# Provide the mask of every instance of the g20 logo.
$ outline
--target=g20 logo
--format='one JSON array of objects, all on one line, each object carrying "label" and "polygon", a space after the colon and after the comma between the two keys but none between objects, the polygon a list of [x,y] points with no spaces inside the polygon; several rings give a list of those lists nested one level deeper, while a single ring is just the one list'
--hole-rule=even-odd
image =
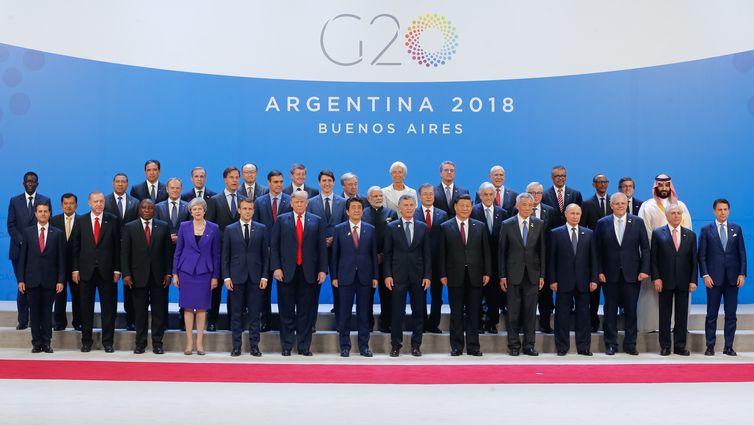
[{"label": "g20 logo", "polygon": [[[349,38],[360,32],[368,36],[369,42],[375,46],[367,59],[372,66],[389,66],[402,65],[402,62],[383,58],[389,51],[401,44],[410,58],[418,64],[430,68],[444,65],[453,58],[459,45],[457,32],[453,24],[442,15],[428,13],[412,20],[400,42],[401,28],[400,22],[394,15],[386,14],[375,15],[369,22],[368,27],[353,27],[353,24],[362,24],[362,17],[352,14],[340,14],[327,21],[323,26],[320,35],[320,46],[323,54],[331,62],[340,66],[354,66],[365,61],[365,40],[356,36],[357,43],[348,45],[358,47],[345,52],[342,46],[345,37]],[[339,31],[341,36],[334,41],[331,31]],[[392,29],[392,34],[388,35],[386,28]],[[351,27],[351,31],[343,30]],[[341,47],[340,52],[336,47]]]}]

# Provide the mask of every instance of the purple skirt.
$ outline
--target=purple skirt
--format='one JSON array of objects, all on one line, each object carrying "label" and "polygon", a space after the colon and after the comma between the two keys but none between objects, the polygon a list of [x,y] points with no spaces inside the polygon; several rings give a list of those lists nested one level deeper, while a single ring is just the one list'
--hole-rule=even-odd
[{"label": "purple skirt", "polygon": [[210,273],[195,275],[182,272],[178,272],[179,282],[179,307],[187,309],[194,309],[209,310],[211,306],[212,293],[211,292],[211,284],[212,274]]}]

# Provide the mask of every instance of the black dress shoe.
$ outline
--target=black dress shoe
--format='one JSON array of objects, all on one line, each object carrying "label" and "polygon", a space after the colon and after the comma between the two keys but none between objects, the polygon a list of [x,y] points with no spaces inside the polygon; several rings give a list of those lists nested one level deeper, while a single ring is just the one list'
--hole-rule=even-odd
[{"label": "black dress shoe", "polygon": [[129,331],[135,331],[136,329],[134,324],[127,324],[125,329]]},{"label": "black dress shoe", "polygon": [[350,349],[344,348],[345,349],[341,349],[340,354],[341,357],[349,357],[350,355]]},{"label": "black dress shoe", "polygon": [[386,327],[383,326],[379,327],[379,331],[382,333],[391,333],[391,331],[390,327]]},{"label": "black dress shoe", "polygon": [[704,354],[706,356],[714,356],[715,352],[714,351],[714,346],[710,345],[708,345]]},{"label": "black dress shoe", "polygon": [[77,331],[81,331],[83,330],[83,326],[79,324],[80,325],[74,325],[74,329]]},{"label": "black dress shoe", "polygon": [[91,345],[82,345],[80,351],[86,353],[91,351]]},{"label": "black dress shoe", "polygon": [[112,345],[105,345],[104,348],[105,353],[114,353],[114,349]]},{"label": "black dress shoe", "polygon": [[425,328],[426,332],[437,334],[441,334],[443,332],[437,327],[433,327],[431,328]]},{"label": "black dress shoe", "polygon": [[450,355],[454,357],[463,355],[462,354],[462,350],[452,349]]},{"label": "black dress shoe", "polygon": [[55,331],[62,331],[66,329],[66,326],[62,325],[57,325],[52,329]]},{"label": "black dress shoe", "polygon": [[624,349],[625,353],[626,353],[633,356],[638,356],[639,354],[639,352],[635,349],[637,348],[626,348],[628,349]]},{"label": "black dress shoe", "polygon": [[50,354],[54,352],[50,345],[43,345],[42,347],[42,351],[45,353],[50,353]]},{"label": "black dress shoe", "polygon": [[373,357],[373,352],[369,349],[368,348],[364,350],[360,350],[360,356],[367,357]]},{"label": "black dress shoe", "polygon": [[291,356],[291,350],[287,349],[283,349],[281,353],[282,355],[286,357]]},{"label": "black dress shoe", "polygon": [[28,324],[19,324],[16,326],[16,330],[23,330],[27,328],[28,328]]},{"label": "black dress shoe", "polygon": [[398,347],[393,347],[390,352],[389,355],[391,357],[399,357],[400,352],[400,348]]},{"label": "black dress shoe", "polygon": [[217,328],[215,323],[210,323],[209,325],[208,323],[207,330],[209,332],[214,332],[218,329]]},{"label": "black dress shoe", "polygon": [[610,356],[615,355],[616,351],[616,348],[613,346],[608,346],[607,348],[606,346],[605,354]]},{"label": "black dress shoe", "polygon": [[558,351],[557,354],[557,356],[565,356],[567,353],[567,351]]},{"label": "black dress shoe", "polygon": [[517,348],[513,348],[509,349],[509,354],[512,356],[519,356],[520,354],[520,350]]},{"label": "black dress shoe", "polygon": [[31,351],[33,353],[41,353],[42,351],[42,350],[41,346],[34,346]]},{"label": "black dress shoe", "polygon": [[153,349],[152,351],[154,354],[161,355],[165,353],[164,350],[165,349],[161,346],[156,346],[158,347],[153,347]]},{"label": "black dress shoe", "polygon": [[663,356],[669,356],[670,354],[670,349],[668,348],[662,348],[660,352],[660,355]]},{"label": "black dress shoe", "polygon": [[689,356],[690,354],[690,353],[687,349],[683,348],[685,349],[680,349],[674,350],[674,354],[682,356]]},{"label": "black dress shoe", "polygon": [[587,356],[593,356],[593,353],[589,350],[582,350],[578,351],[579,356],[580,355]]},{"label": "black dress shoe", "polygon": [[468,351],[467,349],[467,355],[480,357],[480,356],[484,355],[483,354],[481,350],[474,350]]},{"label": "black dress shoe", "polygon": [[308,356],[313,356],[313,353],[309,350],[299,350],[298,353],[300,355],[310,357]]},{"label": "black dress shoe", "polygon": [[233,349],[230,354],[233,357],[239,357],[241,355],[241,351],[240,348],[238,349]]},{"label": "black dress shoe", "polygon": [[591,332],[594,333],[598,333],[599,331],[599,324],[593,324],[591,328]]},{"label": "black dress shoe", "polygon": [[271,326],[269,324],[265,324],[260,327],[260,332],[262,333],[269,332],[271,330]]},{"label": "black dress shoe", "polygon": [[262,355],[261,351],[259,350],[258,346],[251,346],[249,352],[250,355],[256,357],[261,357]]},{"label": "black dress shoe", "polygon": [[135,354],[141,354],[145,353],[145,348],[143,347],[136,347],[133,352]]},{"label": "black dress shoe", "polygon": [[422,355],[422,353],[419,347],[418,346],[416,347],[412,347],[411,351],[411,355],[415,357],[421,357]]},{"label": "black dress shoe", "polygon": [[553,334],[554,332],[553,328],[549,325],[548,325],[541,327],[541,332],[547,334]]},{"label": "black dress shoe", "polygon": [[725,355],[732,356],[737,356],[737,354],[733,349],[732,347],[725,347],[723,351],[724,356]]},{"label": "black dress shoe", "polygon": [[532,347],[528,347],[530,348],[525,348],[523,349],[523,353],[528,356],[537,356],[540,354]]}]

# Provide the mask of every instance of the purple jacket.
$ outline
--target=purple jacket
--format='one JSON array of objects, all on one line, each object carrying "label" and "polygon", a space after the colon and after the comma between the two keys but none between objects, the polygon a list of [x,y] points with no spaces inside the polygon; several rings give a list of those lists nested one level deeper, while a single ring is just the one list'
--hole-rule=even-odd
[{"label": "purple jacket", "polygon": [[212,222],[206,221],[205,231],[197,246],[194,234],[193,220],[191,220],[181,223],[177,235],[177,239],[173,265],[173,274],[180,272],[195,275],[211,273],[213,277],[219,279],[220,273],[220,233],[218,225]]}]

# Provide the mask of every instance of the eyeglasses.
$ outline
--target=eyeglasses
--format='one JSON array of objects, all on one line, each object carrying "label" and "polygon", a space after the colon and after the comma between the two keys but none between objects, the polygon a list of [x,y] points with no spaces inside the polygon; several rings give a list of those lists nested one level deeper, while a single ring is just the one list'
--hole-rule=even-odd
[{"label": "eyeglasses", "polygon": [[534,196],[541,195],[544,193],[540,191],[541,192],[528,192],[529,194]]}]

